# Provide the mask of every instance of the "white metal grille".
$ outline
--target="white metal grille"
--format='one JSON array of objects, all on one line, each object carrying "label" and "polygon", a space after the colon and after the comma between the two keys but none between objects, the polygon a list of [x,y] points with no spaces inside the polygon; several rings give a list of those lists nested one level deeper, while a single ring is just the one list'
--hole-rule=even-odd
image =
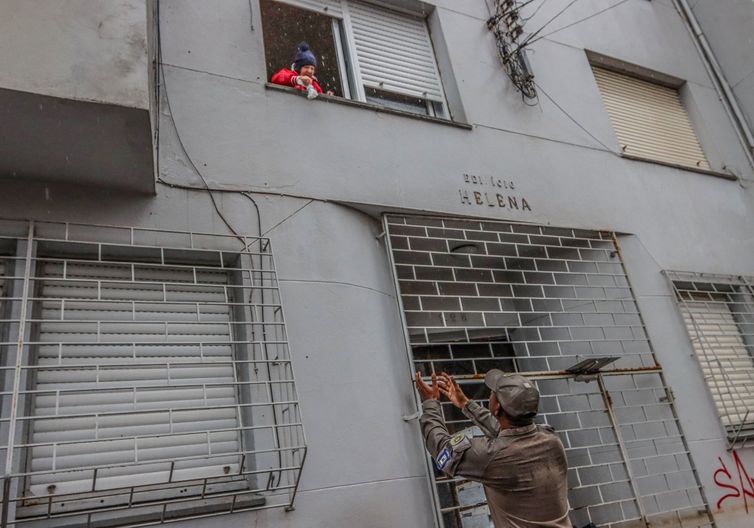
[{"label": "white metal grille", "polygon": [[754,357],[754,292],[749,278],[677,272],[666,272],[673,282],[677,301],[691,340],[693,349],[699,361],[713,400],[730,439],[743,439],[754,436]]},{"label": "white metal grille", "polygon": [[363,84],[368,87],[418,98],[441,102],[445,101],[431,42],[426,23],[423,19],[358,2],[348,2],[349,12],[359,70]]},{"label": "white metal grille", "polygon": [[22,235],[19,222],[0,222],[0,238],[17,246],[7,302],[16,307],[7,319],[9,362],[4,364],[3,427],[6,477],[3,496],[3,526],[35,522],[34,526],[117,526],[158,524],[189,517],[292,505],[306,451],[272,256],[267,239],[32,222]]},{"label": "white metal grille", "polygon": [[688,115],[681,102],[678,90],[597,67],[593,67],[594,75],[617,137],[625,154],[672,164],[705,169],[710,168],[690,121]]},{"label": "white metal grille", "polygon": [[[662,375],[655,358],[623,266],[619,248],[612,233],[517,224],[505,222],[390,215],[384,220],[412,353],[413,368],[426,373],[446,371],[460,379],[468,395],[484,404],[490,393],[479,379],[490,368],[519,372],[536,382],[542,395],[538,420],[554,425],[565,445],[569,464],[569,496],[572,520],[578,527],[594,521],[599,526],[623,528],[652,525],[684,528],[714,526]],[[437,495],[444,528],[469,528],[489,525],[488,512],[481,486],[461,478],[450,479],[436,472]],[[609,355],[619,359],[600,375],[578,383],[564,370],[586,358]],[[449,403],[442,404],[451,433],[471,423]]]}]

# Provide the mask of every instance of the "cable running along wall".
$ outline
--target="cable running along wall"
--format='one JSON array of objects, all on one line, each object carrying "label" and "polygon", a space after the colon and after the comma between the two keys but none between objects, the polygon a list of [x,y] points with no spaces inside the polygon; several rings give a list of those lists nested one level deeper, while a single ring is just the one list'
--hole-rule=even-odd
[{"label": "cable running along wall", "polygon": [[[413,369],[425,373],[445,371],[458,377],[468,395],[486,404],[489,394],[480,378],[491,368],[520,372],[536,383],[541,393],[539,421],[554,425],[565,446],[569,464],[568,479],[573,522],[580,527],[592,522],[601,527],[708,527],[714,525],[674,409],[672,399],[646,333],[613,233],[465,219],[390,215],[384,221],[404,313]],[[434,472],[439,513],[445,528],[472,528],[490,525],[482,485]],[[576,378],[565,370],[583,360],[598,357],[618,358],[599,374]],[[447,401],[442,407],[451,433],[472,424]]]},{"label": "cable running along wall", "polygon": [[0,452],[4,469],[2,526],[78,527],[143,526],[247,510],[292,506],[306,452],[275,269],[268,239],[119,227],[0,220],[0,260],[3,272],[0,305],[3,385]]}]

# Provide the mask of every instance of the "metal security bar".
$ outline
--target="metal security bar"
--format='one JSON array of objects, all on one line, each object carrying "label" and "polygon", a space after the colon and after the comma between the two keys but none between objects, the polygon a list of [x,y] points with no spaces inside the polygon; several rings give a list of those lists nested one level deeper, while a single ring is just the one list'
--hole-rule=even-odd
[{"label": "metal security bar", "polygon": [[1,526],[78,527],[146,526],[247,510],[293,506],[306,450],[275,269],[268,239],[121,227],[0,220],[0,253],[4,272],[0,309],[3,386],[0,425],[4,471]]},{"label": "metal security bar", "polygon": [[[491,368],[517,372],[535,381],[541,393],[539,421],[554,426],[565,446],[569,464],[569,496],[572,521],[579,527],[592,522],[605,527],[669,526],[686,528],[714,526],[667,387],[657,363],[623,265],[617,240],[613,233],[467,219],[386,215],[385,226],[404,315],[413,368],[427,374],[444,371],[457,376],[469,396],[485,404],[489,394],[480,378]],[[482,485],[434,472],[440,516],[444,528],[471,528],[490,524]],[[565,370],[583,360],[613,356],[618,359],[598,374],[576,378]],[[444,415],[452,433],[472,425],[464,415],[447,402],[443,404]]]},{"label": "metal security bar", "polygon": [[740,441],[745,442],[754,436],[754,323],[754,291],[751,277],[718,275],[671,271],[665,271],[675,290],[676,300],[691,340],[694,352],[698,360],[727,435],[730,448]]}]

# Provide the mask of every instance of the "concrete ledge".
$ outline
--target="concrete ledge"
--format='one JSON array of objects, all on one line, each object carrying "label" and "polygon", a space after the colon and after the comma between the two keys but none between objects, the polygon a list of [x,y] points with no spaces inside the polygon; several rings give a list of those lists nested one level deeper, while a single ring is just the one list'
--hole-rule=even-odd
[{"label": "concrete ledge", "polygon": [[155,194],[155,183],[152,129],[149,110],[145,109],[75,100],[0,88],[0,176],[93,186],[147,194]]},{"label": "concrete ledge", "polygon": [[[340,104],[348,106],[356,107],[377,112],[384,113],[426,121],[468,130],[472,130],[473,126],[469,124],[431,116],[422,115],[369,103],[324,94],[320,94],[315,101]],[[304,93],[296,89],[267,82],[264,86],[268,89],[302,97],[306,97]]]},{"label": "concrete ledge", "polygon": [[738,181],[738,177],[732,174],[706,169],[670,163],[642,157],[625,154],[620,154],[621,157],[626,159],[659,165],[675,168],[679,169],[708,175],[732,181]]}]

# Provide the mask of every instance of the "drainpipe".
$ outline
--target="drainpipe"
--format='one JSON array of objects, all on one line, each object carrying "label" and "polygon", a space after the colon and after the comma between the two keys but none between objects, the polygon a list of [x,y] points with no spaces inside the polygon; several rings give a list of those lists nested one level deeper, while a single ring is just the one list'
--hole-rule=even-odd
[{"label": "drainpipe", "polygon": [[754,169],[754,137],[748,125],[732,91],[693,12],[686,0],[673,0],[676,8],[686,22],[694,38],[694,42],[713,81],[714,86],[733,124],[750,164]]}]

